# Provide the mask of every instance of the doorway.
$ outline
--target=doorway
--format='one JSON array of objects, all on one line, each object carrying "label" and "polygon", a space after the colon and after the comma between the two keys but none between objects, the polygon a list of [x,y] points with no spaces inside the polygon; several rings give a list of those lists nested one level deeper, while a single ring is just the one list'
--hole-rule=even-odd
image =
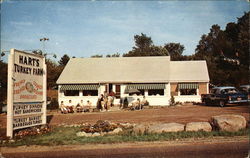
[{"label": "doorway", "polygon": [[111,91],[112,89],[113,91],[112,86],[113,88],[113,84],[106,84],[105,86],[105,90],[107,93],[108,95]]},{"label": "doorway", "polygon": [[108,93],[110,93],[113,89],[113,84],[108,84]]}]

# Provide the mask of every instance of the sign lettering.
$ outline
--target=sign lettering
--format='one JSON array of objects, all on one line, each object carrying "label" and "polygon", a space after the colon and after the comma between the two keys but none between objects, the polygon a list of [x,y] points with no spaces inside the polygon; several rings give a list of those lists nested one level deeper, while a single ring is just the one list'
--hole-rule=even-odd
[{"label": "sign lettering", "polygon": [[31,126],[38,125],[42,124],[42,117],[40,116],[24,116],[22,117],[14,118],[13,123],[13,129],[18,129],[27,127]]}]

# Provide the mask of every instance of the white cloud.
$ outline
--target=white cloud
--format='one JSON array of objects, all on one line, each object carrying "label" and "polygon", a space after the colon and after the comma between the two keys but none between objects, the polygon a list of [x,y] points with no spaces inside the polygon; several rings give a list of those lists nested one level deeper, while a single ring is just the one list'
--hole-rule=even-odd
[{"label": "white cloud", "polygon": [[22,26],[31,26],[32,24],[32,22],[18,21],[19,22],[15,21],[11,21],[10,23],[11,25]]}]

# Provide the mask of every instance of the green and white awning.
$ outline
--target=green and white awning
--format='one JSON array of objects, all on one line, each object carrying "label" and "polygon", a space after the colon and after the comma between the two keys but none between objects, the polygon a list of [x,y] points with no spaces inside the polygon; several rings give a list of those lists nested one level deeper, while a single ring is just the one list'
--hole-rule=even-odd
[{"label": "green and white awning", "polygon": [[99,86],[98,84],[90,84],[86,85],[80,84],[76,84],[72,85],[62,85],[60,89],[61,90],[98,90]]},{"label": "green and white awning", "polygon": [[151,89],[165,89],[165,84],[161,83],[158,83],[154,84],[128,84],[126,88],[127,89],[141,89],[145,90],[148,89],[146,90]]},{"label": "green and white awning", "polygon": [[199,85],[198,87],[198,83],[178,83],[178,88],[181,89],[198,89]]}]

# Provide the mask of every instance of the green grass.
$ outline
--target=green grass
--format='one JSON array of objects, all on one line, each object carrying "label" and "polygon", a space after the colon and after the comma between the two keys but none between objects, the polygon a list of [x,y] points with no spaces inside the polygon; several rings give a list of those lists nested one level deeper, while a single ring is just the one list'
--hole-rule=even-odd
[{"label": "green grass", "polygon": [[117,135],[109,135],[94,137],[77,137],[76,134],[80,129],[80,127],[57,127],[52,130],[52,132],[42,135],[32,136],[28,136],[22,139],[16,140],[15,142],[1,143],[0,146],[9,146],[34,145],[44,145],[48,146],[55,145],[68,145],[91,144],[102,144],[113,143],[126,142],[149,141],[164,141],[189,138],[203,138],[219,136],[231,137],[236,136],[245,136],[249,134],[249,129],[241,130],[237,132],[222,132],[218,131],[206,132],[202,131],[196,132],[177,132],[171,133],[151,134],[147,133],[141,134],[135,134],[131,131],[127,131],[121,134]]}]

